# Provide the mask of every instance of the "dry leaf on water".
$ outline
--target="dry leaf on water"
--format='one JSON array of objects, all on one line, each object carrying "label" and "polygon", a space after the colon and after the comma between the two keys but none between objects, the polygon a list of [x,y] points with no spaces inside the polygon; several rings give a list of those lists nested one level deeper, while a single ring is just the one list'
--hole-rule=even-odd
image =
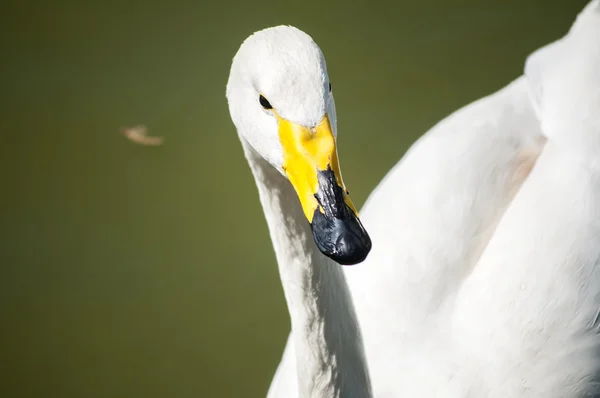
[{"label": "dry leaf on water", "polygon": [[121,129],[121,133],[125,136],[131,141],[138,144],[148,146],[158,146],[163,145],[164,141],[164,137],[153,137],[147,135],[147,128],[141,125],[133,127]]}]

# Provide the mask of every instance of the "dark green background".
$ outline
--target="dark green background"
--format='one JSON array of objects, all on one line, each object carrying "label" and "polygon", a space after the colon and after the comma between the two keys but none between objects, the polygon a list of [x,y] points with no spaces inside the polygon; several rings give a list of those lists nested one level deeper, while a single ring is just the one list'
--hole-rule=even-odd
[{"label": "dark green background", "polygon": [[[242,41],[255,30],[278,24],[292,24],[310,33],[325,52],[337,102],[342,170],[358,206],[417,137],[453,110],[503,86],[521,73],[525,55],[564,34],[586,0],[445,0],[378,2],[324,1],[60,1],[3,2],[0,8],[0,218],[0,397],[120,398],[139,397],[264,397],[281,353],[290,326],[273,253],[255,187],[228,113],[224,92],[231,60]],[[158,148],[136,146],[118,133],[120,126],[147,124],[151,135],[165,135],[167,144]]]}]

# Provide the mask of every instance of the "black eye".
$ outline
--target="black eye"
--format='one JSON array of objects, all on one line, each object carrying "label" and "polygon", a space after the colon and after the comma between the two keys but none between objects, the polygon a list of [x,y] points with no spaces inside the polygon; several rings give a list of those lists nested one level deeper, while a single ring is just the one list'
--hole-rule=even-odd
[{"label": "black eye", "polygon": [[332,86],[330,82],[329,84],[329,90],[330,94],[332,90]]},{"label": "black eye", "polygon": [[272,109],[272,107],[268,100],[262,95],[259,96],[259,101],[261,105],[262,105],[264,109]]}]

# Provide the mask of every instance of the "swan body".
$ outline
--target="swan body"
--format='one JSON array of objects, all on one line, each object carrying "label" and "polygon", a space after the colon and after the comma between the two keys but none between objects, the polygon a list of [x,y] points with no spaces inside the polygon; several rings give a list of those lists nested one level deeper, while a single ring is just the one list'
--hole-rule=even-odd
[{"label": "swan body", "polygon": [[[600,397],[600,111],[600,4],[596,0],[587,6],[564,38],[537,51],[528,58],[525,71],[530,86],[531,96],[547,142],[534,168],[505,213],[476,268],[465,284],[456,304],[456,313],[462,315],[453,320],[452,328],[466,341],[473,367],[485,366],[492,353],[495,365],[492,372],[484,372],[482,383],[496,387],[488,392],[489,397]],[[481,297],[477,302],[471,297]]]},{"label": "swan body", "polygon": [[[330,168],[337,204],[353,209],[341,180],[336,152],[315,150],[315,145],[298,137],[320,140],[326,136],[338,137],[335,107],[323,56],[310,37],[292,27],[277,27],[256,33],[245,42],[234,59],[227,90],[230,111],[256,182],[273,243],[293,329],[267,396],[272,397],[478,397],[565,397],[600,396],[598,342],[600,299],[600,221],[600,116],[600,5],[594,0],[586,7],[565,37],[529,56],[524,75],[493,94],[464,107],[437,124],[415,144],[372,193],[360,214],[365,231],[353,214],[342,227],[319,228],[315,222],[328,211],[310,199],[321,195],[322,171]],[[342,268],[333,250],[319,240],[354,248],[341,256],[346,259],[367,258],[358,265]],[[330,121],[330,133],[325,134],[324,120]],[[318,153],[329,153],[320,161]]]}]

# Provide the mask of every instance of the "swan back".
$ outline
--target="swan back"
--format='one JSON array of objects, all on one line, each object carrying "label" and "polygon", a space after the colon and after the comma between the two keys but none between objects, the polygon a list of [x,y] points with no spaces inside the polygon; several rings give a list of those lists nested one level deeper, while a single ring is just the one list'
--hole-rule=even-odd
[{"label": "swan back", "polygon": [[593,157],[600,154],[600,84],[600,2],[596,0],[590,3],[578,16],[571,29],[565,37],[536,51],[528,57],[525,68],[525,73],[529,82],[532,98],[545,135],[564,146],[584,152]]}]

